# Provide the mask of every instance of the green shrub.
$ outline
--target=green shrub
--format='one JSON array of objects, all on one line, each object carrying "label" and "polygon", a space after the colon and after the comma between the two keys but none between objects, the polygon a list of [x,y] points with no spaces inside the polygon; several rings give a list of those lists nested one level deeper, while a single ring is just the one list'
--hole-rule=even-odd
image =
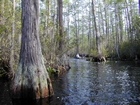
[{"label": "green shrub", "polygon": [[122,43],[121,43],[119,47],[120,47],[120,57],[123,59],[134,59],[136,55],[139,56],[140,56],[140,49],[139,45],[140,47],[140,42],[138,41],[127,41]]},{"label": "green shrub", "polygon": [[47,66],[47,71],[50,73],[56,73],[56,69],[53,68],[49,66],[48,68]]}]

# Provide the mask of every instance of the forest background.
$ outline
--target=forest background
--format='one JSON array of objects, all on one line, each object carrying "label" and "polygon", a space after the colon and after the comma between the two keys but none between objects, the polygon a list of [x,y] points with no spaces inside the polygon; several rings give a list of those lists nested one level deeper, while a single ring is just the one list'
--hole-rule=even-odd
[{"label": "forest background", "polygon": [[[60,57],[65,53],[70,56],[74,56],[77,54],[82,54],[90,56],[97,56],[100,54],[106,57],[115,58],[122,60],[129,60],[140,59],[140,26],[139,22],[140,22],[139,14],[138,1],[134,0],[89,0],[85,1],[81,0],[40,0],[40,37],[44,59],[45,61],[46,67],[48,67],[52,64],[57,64],[61,63]],[[9,75],[8,71],[16,70],[16,67],[19,59],[19,55],[21,42],[21,0],[1,0],[0,3],[0,76],[5,75]]]}]

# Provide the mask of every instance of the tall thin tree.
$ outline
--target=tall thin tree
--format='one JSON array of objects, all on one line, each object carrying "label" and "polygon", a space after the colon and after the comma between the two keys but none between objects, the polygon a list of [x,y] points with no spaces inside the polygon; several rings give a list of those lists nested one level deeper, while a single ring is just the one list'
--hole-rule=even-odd
[{"label": "tall thin tree", "polygon": [[10,76],[14,76],[14,43],[15,29],[15,0],[11,1],[13,2],[13,8],[12,19],[13,17],[12,26],[12,33],[10,43],[10,71],[12,75]]},{"label": "tall thin tree", "polygon": [[95,11],[95,3],[94,2],[96,1],[92,0],[92,10],[94,22],[95,31],[96,37],[96,47],[98,55],[102,54],[101,53],[99,43],[99,34],[96,21],[96,17],[95,14],[96,16]]},{"label": "tall thin tree", "polygon": [[138,0],[139,4],[139,15],[140,13],[140,0]]},{"label": "tall thin tree", "polygon": [[63,33],[63,15],[62,17],[63,9],[63,1],[61,0],[57,0],[58,4],[58,25],[59,39],[59,47],[58,45],[59,54],[62,50],[63,52],[63,43],[64,45],[63,36],[64,36]]}]

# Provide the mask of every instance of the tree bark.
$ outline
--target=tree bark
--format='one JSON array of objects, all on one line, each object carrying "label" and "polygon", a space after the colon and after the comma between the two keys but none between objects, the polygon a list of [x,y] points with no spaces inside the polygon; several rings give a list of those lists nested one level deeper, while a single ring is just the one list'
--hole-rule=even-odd
[{"label": "tree bark", "polygon": [[139,1],[139,16],[140,14],[140,0]]},{"label": "tree bark", "polygon": [[78,28],[78,24],[76,18],[76,13],[75,15],[75,27],[76,29],[75,30],[76,34],[75,32],[76,36],[76,54],[79,54],[79,41]]},{"label": "tree bark", "polygon": [[[89,10],[88,14],[89,12],[88,16],[89,14],[88,19],[89,19],[88,24],[89,29],[88,32],[88,53],[90,56],[91,51],[91,47],[92,49],[91,44],[92,46],[91,41],[92,43],[91,38],[91,12]],[[84,34],[84,30],[82,29],[83,30],[83,34]],[[84,22],[84,21],[83,20],[83,22]],[[83,42],[84,42],[84,41],[83,40]]]},{"label": "tree bark", "polygon": [[96,47],[98,55],[102,54],[101,53],[99,43],[99,34],[96,22],[95,9],[95,5],[93,0],[92,1],[92,11],[94,20],[94,24],[96,37]]},{"label": "tree bark", "polygon": [[[79,33],[78,28],[79,24],[78,23],[79,19],[78,21],[79,17],[79,13],[77,13],[78,7],[79,9],[79,5],[77,5],[78,3],[78,1],[75,1],[74,4],[74,11],[75,9],[74,14],[74,28],[75,26],[74,32],[76,40],[76,47],[75,52],[76,54],[74,55],[79,54],[79,34],[78,31]],[[78,15],[78,16],[77,17],[77,15]]]},{"label": "tree bark", "polygon": [[12,16],[13,14],[12,19],[13,17],[12,26],[12,33],[10,41],[10,67],[11,77],[15,76],[14,75],[14,43],[15,29],[15,0],[11,1],[13,2],[13,12]]},{"label": "tree bark", "polygon": [[59,40],[59,44],[58,48],[59,52],[61,51],[62,53],[63,49],[63,42],[64,44],[63,39],[63,19],[62,15],[63,9],[63,4],[62,0],[57,0],[58,4],[58,24],[59,38],[60,36]]},{"label": "tree bark", "polygon": [[45,98],[50,96],[53,95],[53,91],[50,79],[47,71],[44,64],[40,41],[39,36],[39,0],[22,0],[22,40],[20,52],[20,57],[14,80],[14,82],[12,88],[12,98],[29,98],[34,99]]},{"label": "tree bark", "polygon": [[[4,0],[1,0],[0,3],[0,25],[3,25],[4,21],[3,23],[3,17],[4,13],[3,15],[4,11]],[[0,36],[0,50],[2,49],[2,44],[3,46],[2,41],[4,40],[1,40],[2,38]]]},{"label": "tree bark", "polygon": [[108,15],[107,12],[108,14],[107,10],[107,6],[106,2],[104,7],[105,15],[105,32],[108,43],[109,43],[109,24],[108,26],[109,22],[109,17],[106,16]]},{"label": "tree bark", "polygon": [[5,23],[3,21],[4,9],[4,5],[5,1],[3,0],[1,0],[0,4],[1,3],[0,7],[1,5],[0,10],[0,24],[1,24]]},{"label": "tree bark", "polygon": [[118,30],[119,32],[118,27],[119,27],[118,24],[119,24],[118,19],[118,13],[117,15],[118,11],[118,6],[116,2],[115,5],[115,11],[114,9],[115,13],[115,32],[116,36],[115,45],[116,52],[118,56],[118,58],[120,58],[119,49],[119,33]]},{"label": "tree bark", "polygon": [[121,42],[123,42],[123,24],[122,11],[120,9],[122,7],[119,7],[119,12],[118,18],[119,22],[119,35],[120,33],[119,40]]},{"label": "tree bark", "polygon": [[[130,17],[129,6],[127,5],[129,5],[127,1],[128,0],[125,0],[125,2],[127,9],[126,7],[127,19],[128,24],[127,22],[127,28],[131,29],[131,21]],[[130,31],[127,31],[128,35],[128,39],[131,39],[131,35]]]}]

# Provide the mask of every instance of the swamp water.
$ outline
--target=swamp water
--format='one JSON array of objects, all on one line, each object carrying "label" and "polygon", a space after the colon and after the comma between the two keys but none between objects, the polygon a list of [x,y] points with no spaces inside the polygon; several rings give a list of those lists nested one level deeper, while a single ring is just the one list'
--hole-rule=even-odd
[{"label": "swamp water", "polygon": [[8,84],[4,81],[0,81],[0,105],[51,105],[139,105],[140,103],[140,63],[138,62],[124,62],[118,61],[120,62],[114,61],[115,62],[97,63],[90,62],[80,59],[70,59],[70,63],[71,69],[59,77],[52,78],[52,82],[55,94],[53,98],[49,100],[49,104],[47,102],[48,100],[40,100],[33,103],[33,102],[28,101],[16,102],[14,100],[14,104],[12,104],[12,102],[9,96]]}]

